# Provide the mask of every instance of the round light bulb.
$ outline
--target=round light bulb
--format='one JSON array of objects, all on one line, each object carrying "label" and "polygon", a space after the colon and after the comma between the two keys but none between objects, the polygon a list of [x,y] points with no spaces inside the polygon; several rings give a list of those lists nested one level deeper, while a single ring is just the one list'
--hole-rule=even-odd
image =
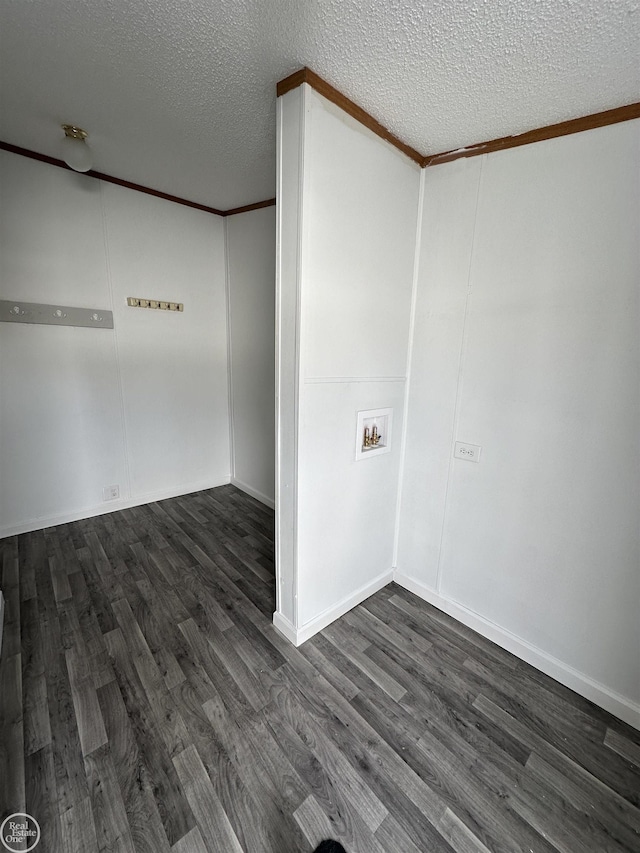
[{"label": "round light bulb", "polygon": [[92,163],[92,153],[90,148],[84,138],[80,138],[68,135],[65,135],[62,141],[61,150],[62,158],[67,165],[72,169],[78,172],[86,172],[90,170]]}]

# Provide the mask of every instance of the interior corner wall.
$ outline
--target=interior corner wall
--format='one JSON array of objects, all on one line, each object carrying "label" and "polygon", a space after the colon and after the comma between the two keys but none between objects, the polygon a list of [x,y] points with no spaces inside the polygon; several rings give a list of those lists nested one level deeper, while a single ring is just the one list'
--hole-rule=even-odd
[{"label": "interior corner wall", "polygon": [[273,206],[226,217],[230,352],[231,406],[232,418],[232,483],[273,508],[275,495],[275,375],[274,352],[275,328],[275,259],[276,237],[275,207]]},{"label": "interior corner wall", "polygon": [[[401,505],[397,576],[398,581],[636,727],[640,727],[640,621],[637,614],[640,601],[640,310],[640,121],[629,122],[427,169],[409,396],[404,483]],[[452,458],[455,440],[482,446],[479,464]]]},{"label": "interior corner wall", "polygon": [[[0,151],[0,178],[3,204],[0,213],[0,298],[113,310],[114,330],[1,323],[0,331],[0,537],[230,481],[224,238],[222,218],[9,153]],[[126,307],[128,295],[184,302],[184,314]],[[103,487],[118,484],[121,499],[103,502]]]},{"label": "interior corner wall", "polygon": [[[281,477],[281,493],[290,504],[286,520],[284,507],[278,507],[278,548],[289,556],[290,563],[279,559],[279,569],[293,595],[292,615],[288,619],[288,634],[299,643],[392,579],[393,555],[420,175],[419,167],[305,84],[279,98],[279,204],[280,212],[278,281],[279,327],[279,430],[294,431],[288,483]],[[356,461],[356,426],[358,410],[393,408],[393,433],[389,453]],[[285,610],[280,607],[274,619],[278,625]]]}]

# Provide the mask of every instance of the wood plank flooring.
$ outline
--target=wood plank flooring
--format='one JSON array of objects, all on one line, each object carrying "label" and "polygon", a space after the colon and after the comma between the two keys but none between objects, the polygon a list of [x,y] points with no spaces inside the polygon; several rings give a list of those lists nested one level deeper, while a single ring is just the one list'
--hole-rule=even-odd
[{"label": "wood plank flooring", "polygon": [[0,818],[26,810],[41,823],[41,853],[306,853],[327,835],[340,839],[350,853],[638,853],[640,846],[640,734],[392,583],[296,650],[270,624],[274,606],[273,513],[230,485],[0,541],[6,616],[0,671]]}]

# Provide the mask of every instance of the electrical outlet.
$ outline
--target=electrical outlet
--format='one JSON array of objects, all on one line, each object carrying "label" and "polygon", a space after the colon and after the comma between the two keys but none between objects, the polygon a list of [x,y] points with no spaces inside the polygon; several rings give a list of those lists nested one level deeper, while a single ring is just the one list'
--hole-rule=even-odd
[{"label": "electrical outlet", "polygon": [[103,501],[109,501],[119,499],[120,495],[119,490],[119,485],[111,485],[103,488]]},{"label": "electrical outlet", "polygon": [[456,441],[454,449],[454,457],[457,458],[473,462],[479,462],[482,448],[479,446]]}]

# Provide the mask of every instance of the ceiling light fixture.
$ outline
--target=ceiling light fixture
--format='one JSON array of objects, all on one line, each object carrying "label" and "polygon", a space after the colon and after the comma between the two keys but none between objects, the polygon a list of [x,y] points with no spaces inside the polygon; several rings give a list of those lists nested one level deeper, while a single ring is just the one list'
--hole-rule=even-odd
[{"label": "ceiling light fixture", "polygon": [[61,144],[61,151],[64,162],[72,169],[78,172],[86,172],[90,170],[92,163],[92,152],[86,141],[88,134],[84,129],[71,125],[63,124],[61,128],[65,131],[65,136]]}]

